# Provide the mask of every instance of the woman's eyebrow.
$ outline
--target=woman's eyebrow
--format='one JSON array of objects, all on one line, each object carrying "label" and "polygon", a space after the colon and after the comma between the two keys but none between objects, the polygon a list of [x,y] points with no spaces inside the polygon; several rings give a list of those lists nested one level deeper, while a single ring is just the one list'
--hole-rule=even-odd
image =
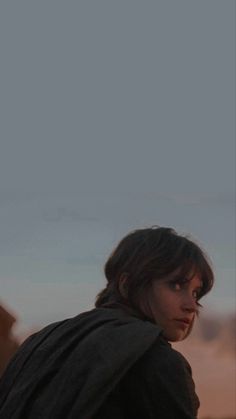
[{"label": "woman's eyebrow", "polygon": [[169,280],[175,281],[186,282],[190,281],[192,279],[190,278],[189,278],[186,276],[179,274],[175,274],[177,275],[170,276]]},{"label": "woman's eyebrow", "polygon": [[[193,276],[189,277],[187,275],[175,274],[177,275],[170,276],[169,281],[175,282],[188,283],[188,281],[190,285],[192,278],[193,280]],[[203,283],[204,282],[200,281],[200,285],[196,286],[195,289],[199,291],[201,291],[203,288]]]},{"label": "woman's eyebrow", "polygon": [[201,290],[202,290],[204,286],[204,283],[200,278],[199,283],[199,284],[196,288],[196,289]]},{"label": "woman's eyebrow", "polygon": [[198,291],[202,291],[203,287],[203,285],[201,286],[197,286],[195,289]]}]

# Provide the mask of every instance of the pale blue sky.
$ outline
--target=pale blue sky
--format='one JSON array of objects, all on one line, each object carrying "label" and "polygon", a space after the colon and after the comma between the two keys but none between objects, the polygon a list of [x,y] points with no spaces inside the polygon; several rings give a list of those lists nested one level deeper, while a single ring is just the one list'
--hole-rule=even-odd
[{"label": "pale blue sky", "polygon": [[216,271],[216,286],[204,303],[214,310],[226,311],[235,309],[235,2],[214,0],[184,1],[124,1],[114,2],[101,0],[88,2],[39,1],[4,2],[0,3],[1,83],[0,217],[0,266],[1,298],[19,313],[26,324],[47,322],[92,306],[95,294],[103,284],[102,267],[113,245],[131,229],[155,224],[172,226],[182,233],[189,233],[208,251]]}]

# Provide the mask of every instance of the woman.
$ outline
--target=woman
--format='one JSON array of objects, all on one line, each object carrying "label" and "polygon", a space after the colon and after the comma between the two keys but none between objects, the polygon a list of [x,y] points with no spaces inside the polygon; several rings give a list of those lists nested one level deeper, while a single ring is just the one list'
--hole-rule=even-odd
[{"label": "woman", "polygon": [[206,256],[199,246],[188,238],[178,235],[173,229],[155,227],[133,231],[122,239],[107,261],[105,268],[107,284],[97,297],[95,309],[72,318],[48,326],[28,339],[21,347],[7,369],[0,383],[0,418],[9,419],[77,419],[140,419],[193,419],[197,417],[199,402],[194,390],[194,385],[191,375],[191,368],[183,356],[171,348],[170,342],[180,341],[189,335],[200,306],[199,301],[213,286],[213,273]]}]

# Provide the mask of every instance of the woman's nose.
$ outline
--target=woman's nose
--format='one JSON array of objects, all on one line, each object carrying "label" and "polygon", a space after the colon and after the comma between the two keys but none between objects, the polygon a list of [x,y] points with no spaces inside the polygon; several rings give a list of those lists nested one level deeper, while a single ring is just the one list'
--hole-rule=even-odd
[{"label": "woman's nose", "polygon": [[182,306],[183,310],[188,312],[191,313],[196,312],[197,310],[197,306],[196,299],[191,295],[186,295],[182,302]]}]

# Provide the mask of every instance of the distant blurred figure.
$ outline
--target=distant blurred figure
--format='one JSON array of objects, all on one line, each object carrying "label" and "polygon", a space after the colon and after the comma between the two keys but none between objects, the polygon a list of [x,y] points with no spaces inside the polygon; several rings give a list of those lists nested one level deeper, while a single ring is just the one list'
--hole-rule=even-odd
[{"label": "distant blurred figure", "polygon": [[16,318],[11,314],[0,304],[0,376],[1,376],[7,365],[9,361],[18,348],[19,344],[12,334],[12,325],[16,322]]}]

